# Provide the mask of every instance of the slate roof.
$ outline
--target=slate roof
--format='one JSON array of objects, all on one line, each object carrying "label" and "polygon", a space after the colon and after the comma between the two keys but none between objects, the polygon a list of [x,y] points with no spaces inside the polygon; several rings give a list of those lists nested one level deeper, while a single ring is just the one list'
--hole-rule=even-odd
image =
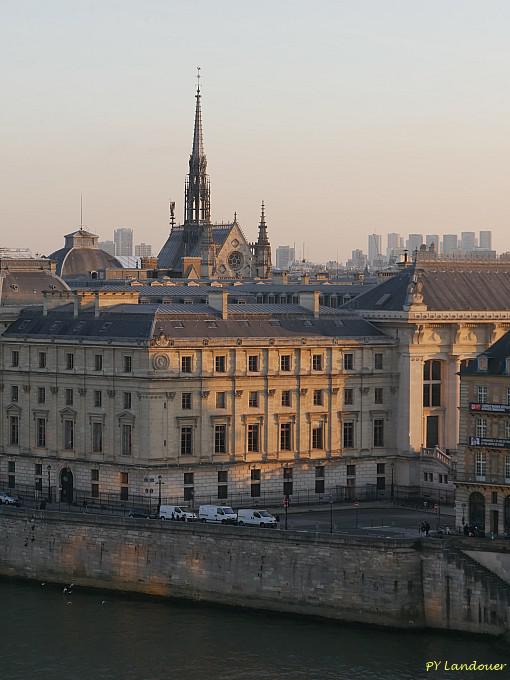
[{"label": "slate roof", "polygon": [[12,270],[5,269],[0,272],[0,306],[20,306],[27,305],[42,304],[43,300],[42,291],[57,290],[63,291],[70,290],[64,281],[49,270],[38,270],[34,271]]},{"label": "slate roof", "polygon": [[[172,228],[168,238],[161,250],[158,256],[158,267],[177,271],[180,269],[181,259],[184,255],[183,239],[184,229],[183,225],[177,225]],[[234,224],[216,224],[211,226],[212,236],[215,245],[222,247],[229,233]],[[198,239],[194,244],[191,252],[187,252],[185,256],[196,257],[200,256],[200,240]]]},{"label": "slate roof", "polygon": [[510,270],[506,267],[471,267],[467,261],[465,268],[453,267],[449,269],[447,265],[428,268],[410,267],[400,272],[393,277],[362,293],[354,300],[347,303],[342,307],[350,309],[381,311],[402,311],[406,302],[408,287],[415,272],[423,286],[423,301],[429,311],[510,311]]},{"label": "slate roof", "polygon": [[63,277],[73,277],[81,275],[87,275],[92,271],[96,271],[106,269],[121,269],[122,266],[115,257],[104,251],[98,248],[92,248],[81,247],[77,248],[62,248],[52,253],[48,258],[55,261],[57,265],[57,273]]},{"label": "slate roof", "polygon": [[460,371],[461,375],[477,374],[484,375],[508,375],[506,371],[506,358],[510,356],[510,330],[484,352],[479,355],[488,359],[488,369],[483,371],[478,369],[478,357],[474,359],[469,360],[466,364],[462,365]]},{"label": "slate roof", "polygon": [[188,318],[170,313],[162,306],[144,305],[120,306],[105,309],[97,319],[93,313],[82,313],[76,318],[72,313],[50,312],[46,317],[39,311],[25,310],[20,316],[4,333],[4,337],[14,339],[28,337],[74,339],[134,341],[147,341],[163,332],[166,336],[178,338],[223,338],[252,337],[256,338],[285,337],[316,337],[320,336],[344,338],[367,337],[385,338],[384,334],[369,322],[357,317],[348,317],[332,319],[288,318],[275,319],[268,316],[264,318],[226,319],[210,316],[206,318]]}]

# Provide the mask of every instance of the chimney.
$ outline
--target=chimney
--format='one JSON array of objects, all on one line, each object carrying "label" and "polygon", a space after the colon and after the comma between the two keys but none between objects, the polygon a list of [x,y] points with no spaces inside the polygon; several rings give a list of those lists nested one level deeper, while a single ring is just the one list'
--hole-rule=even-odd
[{"label": "chimney", "polygon": [[216,310],[220,312],[222,319],[228,319],[228,292],[224,290],[220,290],[209,293],[208,298],[208,302],[209,306]]},{"label": "chimney", "polygon": [[299,293],[299,304],[303,307],[312,312],[314,318],[319,318],[320,306],[320,291],[317,290],[304,292]]}]

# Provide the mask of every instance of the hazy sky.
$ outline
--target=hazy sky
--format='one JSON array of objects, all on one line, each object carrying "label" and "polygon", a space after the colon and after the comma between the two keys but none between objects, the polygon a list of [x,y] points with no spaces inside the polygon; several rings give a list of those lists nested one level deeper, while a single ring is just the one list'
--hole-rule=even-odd
[{"label": "hazy sky", "polygon": [[183,187],[192,140],[196,64],[201,65],[205,145],[211,182],[213,220],[230,219],[236,209],[248,239],[255,238],[260,202],[264,198],[272,245],[306,241],[306,255],[314,259],[347,258],[354,247],[366,248],[368,232],[437,233],[493,228],[497,250],[510,250],[509,222],[510,100],[510,3],[505,0],[314,0],[207,0],[81,0],[0,0],[0,246],[26,246],[45,254],[63,245],[63,236],[79,224],[80,191],[84,193],[85,225],[103,238],[111,238],[114,226],[134,226],[135,242],[148,241],[158,252],[168,234],[167,199],[177,200],[178,217],[182,217]]}]

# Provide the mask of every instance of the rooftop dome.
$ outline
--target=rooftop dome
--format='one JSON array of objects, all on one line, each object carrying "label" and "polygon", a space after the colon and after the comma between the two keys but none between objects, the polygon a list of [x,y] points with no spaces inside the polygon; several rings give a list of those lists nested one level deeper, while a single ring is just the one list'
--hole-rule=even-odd
[{"label": "rooftop dome", "polygon": [[116,258],[98,247],[98,236],[82,229],[80,229],[72,233],[65,235],[65,246],[49,255],[50,259],[55,261],[57,266],[57,273],[64,278],[83,276],[89,277],[99,270],[110,269],[119,269],[123,267]]}]

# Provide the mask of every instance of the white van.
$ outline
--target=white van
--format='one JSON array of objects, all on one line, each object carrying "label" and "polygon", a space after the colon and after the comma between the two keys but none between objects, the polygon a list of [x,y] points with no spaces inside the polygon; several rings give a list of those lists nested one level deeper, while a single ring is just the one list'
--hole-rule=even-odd
[{"label": "white van", "polygon": [[238,509],[238,524],[241,526],[245,525],[248,526],[255,526],[276,528],[277,522],[275,517],[265,510],[251,509]]},{"label": "white van", "polygon": [[189,511],[181,506],[165,505],[161,505],[159,513],[159,519],[168,519],[172,520],[189,521],[196,521],[198,516],[194,513]]},{"label": "white van", "polygon": [[204,505],[199,507],[199,520],[203,522],[218,522],[224,524],[237,524],[237,515],[231,507],[227,506]]}]

